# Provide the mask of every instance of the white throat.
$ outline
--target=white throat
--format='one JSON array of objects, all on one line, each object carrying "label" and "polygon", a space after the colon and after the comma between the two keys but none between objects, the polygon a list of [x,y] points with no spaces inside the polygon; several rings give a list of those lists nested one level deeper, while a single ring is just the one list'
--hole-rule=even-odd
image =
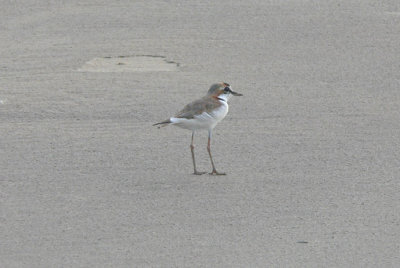
[{"label": "white throat", "polygon": [[221,101],[223,101],[227,103],[229,99],[231,96],[231,94],[222,94],[218,96],[218,99]]}]

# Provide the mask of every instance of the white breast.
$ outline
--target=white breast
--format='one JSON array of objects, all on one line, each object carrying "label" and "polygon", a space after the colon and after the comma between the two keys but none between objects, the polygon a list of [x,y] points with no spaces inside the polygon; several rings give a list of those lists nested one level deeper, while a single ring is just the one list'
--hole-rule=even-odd
[{"label": "white breast", "polygon": [[220,121],[227,115],[229,108],[228,103],[224,101],[220,101],[221,104],[223,104],[219,107],[210,112],[210,115],[214,118],[219,122]]}]

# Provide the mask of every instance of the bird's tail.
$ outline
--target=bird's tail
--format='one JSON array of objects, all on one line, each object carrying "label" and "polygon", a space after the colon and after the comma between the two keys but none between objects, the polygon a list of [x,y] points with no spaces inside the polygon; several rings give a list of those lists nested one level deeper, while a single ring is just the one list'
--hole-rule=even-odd
[{"label": "bird's tail", "polygon": [[153,125],[153,126],[157,126],[158,124],[158,128],[167,126],[168,124],[173,123],[169,120],[171,119],[167,119],[167,120],[154,124]]}]

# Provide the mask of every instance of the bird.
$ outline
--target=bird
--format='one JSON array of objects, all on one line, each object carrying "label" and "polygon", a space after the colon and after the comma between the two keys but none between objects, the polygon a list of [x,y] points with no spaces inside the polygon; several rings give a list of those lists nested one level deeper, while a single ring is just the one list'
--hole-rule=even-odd
[{"label": "bird", "polygon": [[212,169],[210,175],[226,175],[226,173],[217,171],[211,153],[211,142],[212,132],[216,125],[227,115],[229,107],[228,102],[231,96],[244,96],[241,94],[233,91],[231,86],[227,83],[222,82],[218,83],[212,84],[205,96],[188,104],[174,116],[161,122],[153,124],[153,126],[158,126],[158,128],[170,125],[177,126],[181,128],[191,130],[192,132],[191,142],[190,146],[194,172],[195,175],[201,175],[206,173],[197,170],[196,166],[194,150],[194,135],[197,130],[208,130],[208,137],[207,150],[211,161]]}]

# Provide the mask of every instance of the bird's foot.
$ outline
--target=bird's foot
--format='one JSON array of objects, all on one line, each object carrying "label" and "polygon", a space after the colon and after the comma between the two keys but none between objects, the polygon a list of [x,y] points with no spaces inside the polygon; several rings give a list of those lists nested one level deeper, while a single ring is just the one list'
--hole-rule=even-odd
[{"label": "bird's foot", "polygon": [[197,175],[202,175],[208,172],[204,172],[194,171],[194,173],[192,174]]},{"label": "bird's foot", "polygon": [[214,168],[211,173],[208,174],[211,175],[226,175],[226,173],[222,172],[217,172]]}]

